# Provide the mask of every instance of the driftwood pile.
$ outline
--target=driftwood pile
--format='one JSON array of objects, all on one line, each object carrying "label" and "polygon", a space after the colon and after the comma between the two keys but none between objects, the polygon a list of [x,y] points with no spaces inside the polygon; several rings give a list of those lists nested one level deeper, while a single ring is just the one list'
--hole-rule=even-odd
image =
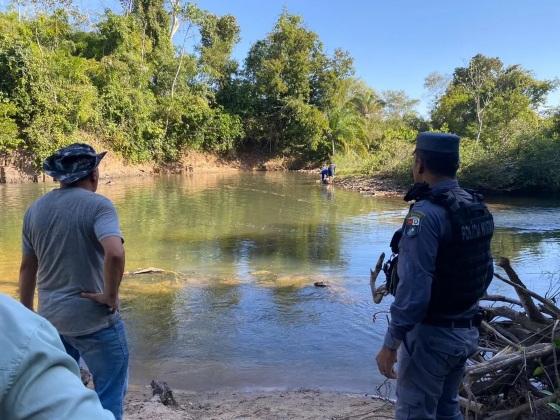
[{"label": "driftwood pile", "polygon": [[[467,362],[466,373],[460,393],[461,404],[465,412],[465,418],[504,419],[533,418],[542,419],[560,419],[560,413],[560,309],[555,302],[559,295],[558,290],[542,296],[528,289],[513,269],[508,259],[500,258],[496,264],[503,269],[507,277],[495,272],[495,278],[511,286],[515,291],[517,298],[499,295],[486,295],[481,301],[481,306],[484,311],[484,319],[480,328],[480,339],[478,352],[471,356]],[[377,288],[375,284],[382,267],[385,255],[379,257],[375,270],[371,270],[370,285],[374,302],[379,303],[388,292],[386,283]]]}]

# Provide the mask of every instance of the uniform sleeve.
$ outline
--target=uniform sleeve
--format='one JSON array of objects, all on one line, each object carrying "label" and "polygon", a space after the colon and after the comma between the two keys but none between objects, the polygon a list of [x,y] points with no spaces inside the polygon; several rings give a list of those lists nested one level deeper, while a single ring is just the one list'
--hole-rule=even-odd
[{"label": "uniform sleeve", "polygon": [[23,223],[22,232],[22,251],[23,255],[27,256],[31,256],[35,255],[35,251],[32,244],[31,239],[31,230],[29,224],[30,210],[28,209],[25,214]]},{"label": "uniform sleeve", "polygon": [[94,230],[97,240],[100,241],[108,237],[115,236],[123,238],[120,227],[117,213],[112,203],[107,199],[103,198],[99,204],[95,215],[94,226]]},{"label": "uniform sleeve", "polygon": [[9,418],[15,420],[86,419],[105,420],[114,419],[112,413],[104,409],[94,391],[87,388],[81,383],[78,367],[74,360],[65,351],[57,332],[50,323],[44,320],[30,337],[29,344],[24,353],[16,373],[14,382],[3,399],[1,411]]},{"label": "uniform sleeve", "polygon": [[391,319],[384,343],[387,348],[397,349],[408,331],[424,319],[430,301],[432,281],[435,271],[437,252],[441,230],[441,222],[437,215],[420,206],[415,206],[406,218],[402,238],[399,245],[398,276],[400,280],[396,292],[395,299],[390,308]]}]

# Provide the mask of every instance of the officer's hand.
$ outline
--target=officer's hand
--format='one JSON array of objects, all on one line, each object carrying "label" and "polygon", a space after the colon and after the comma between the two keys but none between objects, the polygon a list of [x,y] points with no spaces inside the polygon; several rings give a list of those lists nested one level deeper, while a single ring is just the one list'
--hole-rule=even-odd
[{"label": "officer's hand", "polygon": [[103,293],[96,293],[82,292],[80,297],[90,299],[100,304],[105,305],[110,309],[111,313],[113,313],[119,309],[119,300],[117,296],[117,298],[113,298]]},{"label": "officer's hand", "polygon": [[394,369],[394,366],[397,360],[397,351],[390,349],[387,347],[383,346],[376,358],[378,368],[381,374],[390,379],[396,379],[397,375]]}]

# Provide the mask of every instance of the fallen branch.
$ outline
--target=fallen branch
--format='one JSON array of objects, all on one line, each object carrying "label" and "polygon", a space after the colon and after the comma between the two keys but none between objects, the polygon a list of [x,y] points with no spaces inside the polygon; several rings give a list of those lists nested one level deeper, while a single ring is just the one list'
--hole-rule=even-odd
[{"label": "fallen branch", "polygon": [[543,406],[551,402],[554,402],[560,398],[560,392],[557,392],[553,394],[535,401],[531,401],[514,408],[507,410],[498,411],[493,413],[486,420],[511,419],[516,418],[521,414],[530,410],[533,414],[535,409]]},{"label": "fallen branch", "polygon": [[506,336],[495,327],[491,326],[488,322],[484,321],[481,322],[481,327],[482,327],[504,342],[506,344],[511,346],[515,348],[520,348],[519,344],[506,337]]},{"label": "fallen branch", "polygon": [[482,414],[484,410],[484,405],[475,401],[463,397],[459,397],[459,404],[465,409],[467,413],[472,412],[478,415]]},{"label": "fallen branch", "polygon": [[522,291],[526,293],[535,299],[541,302],[550,312],[554,314],[555,317],[560,318],[560,309],[554,305],[554,303],[547,299],[530,290],[511,281],[505,278],[497,273],[494,273],[494,276],[504,282],[512,286],[517,289],[523,289]]},{"label": "fallen branch", "polygon": [[495,372],[525,361],[536,358],[548,355],[553,351],[554,345],[550,343],[539,343],[521,350],[515,353],[501,356],[498,355],[484,363],[466,367],[466,374],[472,376],[483,375],[491,372]]},{"label": "fallen branch", "polygon": [[541,329],[543,323],[538,323],[530,320],[526,315],[518,312],[508,307],[501,306],[499,307],[485,308],[485,313],[490,315],[494,318],[497,317],[501,317],[506,318],[520,325],[524,328],[529,330],[535,332]]},{"label": "fallen branch", "polygon": [[520,306],[523,304],[519,301],[505,296],[499,295],[486,295],[481,298],[482,301],[492,301],[508,303]]},{"label": "fallen branch", "polygon": [[385,253],[382,253],[379,257],[374,270],[370,270],[370,287],[372,295],[372,298],[375,303],[379,303],[383,296],[379,300],[379,296],[376,292],[376,281],[379,274],[382,270],[384,260],[385,256]]},{"label": "fallen branch", "polygon": [[514,283],[521,287],[516,287],[516,291],[529,319],[536,322],[542,323],[546,322],[546,319],[539,310],[531,298],[531,295],[527,291],[525,284],[521,280],[511,266],[509,259],[502,257],[495,263],[504,270],[512,283]]}]

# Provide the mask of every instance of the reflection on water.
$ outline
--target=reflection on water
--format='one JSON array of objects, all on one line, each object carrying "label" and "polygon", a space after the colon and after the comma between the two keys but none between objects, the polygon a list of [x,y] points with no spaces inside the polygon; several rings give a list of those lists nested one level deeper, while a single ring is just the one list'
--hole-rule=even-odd
[{"label": "reflection on water", "polygon": [[[403,200],[370,197],[319,185],[314,179],[300,174],[237,174],[121,180],[102,186],[100,191],[114,201],[119,211],[126,240],[128,270],[153,266],[168,270],[173,273],[126,277],[122,285],[123,315],[127,321],[132,355],[132,382],[145,383],[155,377],[166,380],[174,387],[196,390],[223,388],[306,387],[372,392],[381,379],[373,363],[373,357],[380,345],[386,326],[384,318],[372,325],[371,315],[374,311],[387,309],[389,301],[374,309],[369,291],[368,270],[381,251],[388,251],[387,243],[407,211]],[[498,229],[493,245],[494,254],[510,256],[527,285],[543,292],[558,280],[560,244],[560,201],[517,200],[491,202]],[[53,184],[0,186],[2,209],[0,216],[0,291],[15,295],[20,243],[21,218],[27,204],[51,188]],[[330,288],[314,288],[315,280],[330,283]],[[496,290],[508,294],[507,286],[493,284]]]}]

